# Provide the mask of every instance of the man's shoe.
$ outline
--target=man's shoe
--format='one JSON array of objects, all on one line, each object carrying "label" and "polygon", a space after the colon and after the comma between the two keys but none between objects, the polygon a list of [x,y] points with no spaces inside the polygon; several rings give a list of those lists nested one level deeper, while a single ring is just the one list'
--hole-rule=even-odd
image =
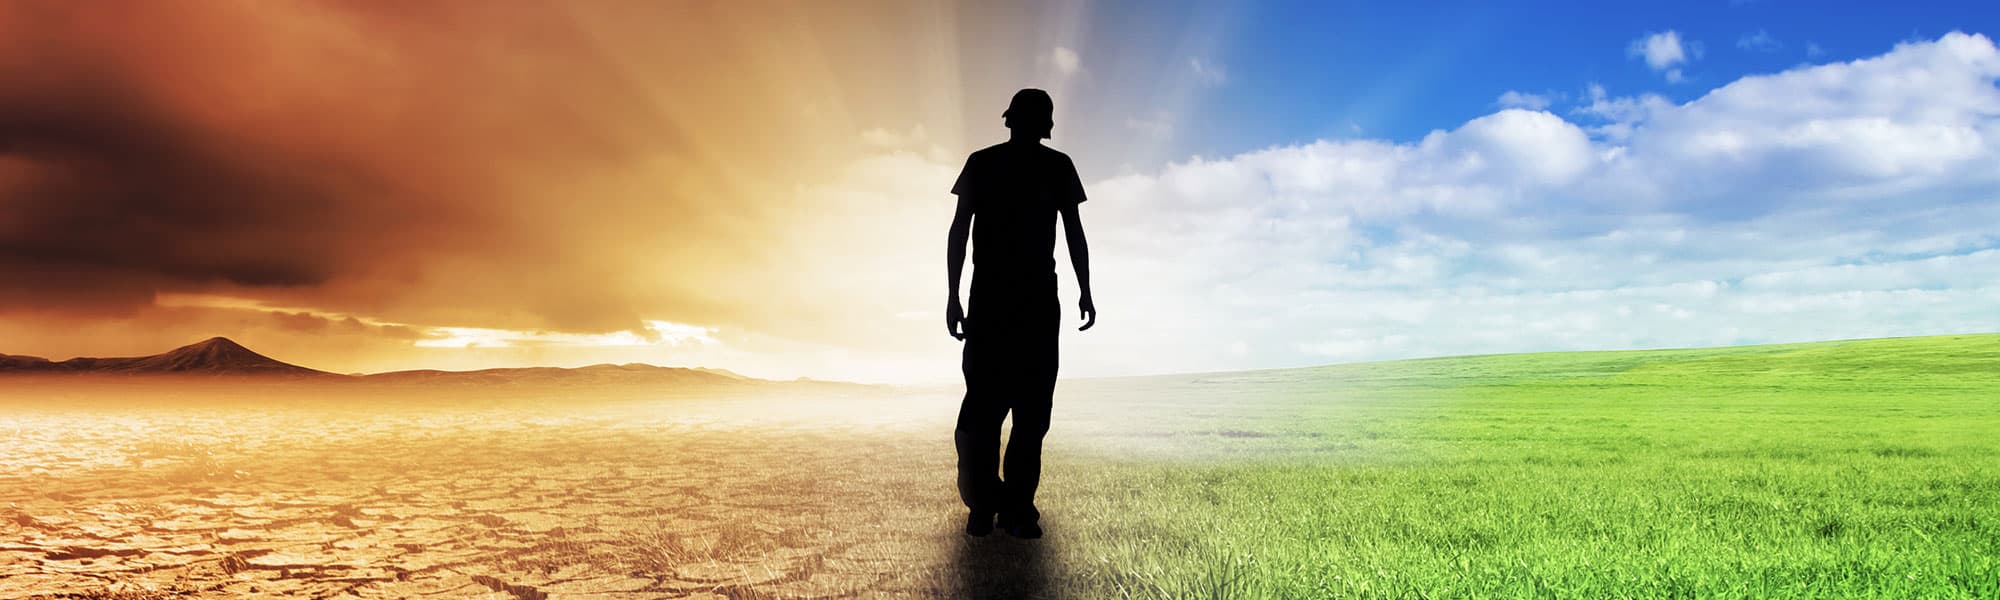
[{"label": "man's shoe", "polygon": [[1015,538],[1026,539],[1035,539],[1043,537],[1044,532],[1040,526],[1033,522],[1011,524],[1005,528],[1007,533]]},{"label": "man's shoe", "polygon": [[1035,539],[1043,536],[1043,531],[1037,523],[1038,518],[1029,516],[1021,512],[1009,512],[1001,512],[998,518],[998,527],[1014,537],[1024,539]]},{"label": "man's shoe", "polygon": [[966,534],[970,536],[982,537],[994,532],[994,514],[974,511],[969,514],[965,528]]}]

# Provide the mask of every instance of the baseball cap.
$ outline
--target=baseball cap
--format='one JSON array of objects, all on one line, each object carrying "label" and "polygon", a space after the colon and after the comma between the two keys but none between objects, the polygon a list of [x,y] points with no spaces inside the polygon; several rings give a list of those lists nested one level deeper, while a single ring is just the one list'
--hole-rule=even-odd
[{"label": "baseball cap", "polygon": [[1010,127],[1015,124],[1026,125],[1052,125],[1053,101],[1047,92],[1034,88],[1024,88],[1014,94],[1007,109],[1002,116],[1010,120]]}]

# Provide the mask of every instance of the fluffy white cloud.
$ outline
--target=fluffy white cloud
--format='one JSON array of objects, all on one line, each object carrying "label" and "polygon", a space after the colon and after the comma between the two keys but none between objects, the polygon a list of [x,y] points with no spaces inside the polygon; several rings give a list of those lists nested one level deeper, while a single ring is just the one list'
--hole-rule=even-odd
[{"label": "fluffy white cloud", "polygon": [[1656,96],[1614,97],[1598,86],[1571,121],[1547,112],[1510,107],[1409,143],[1349,139],[1270,148],[1222,159],[1191,159],[1151,173],[1094,182],[1088,210],[1103,319],[1091,334],[1067,336],[1066,372],[1079,374],[1223,369],[1482,352],[1703,345],[2000,330],[2000,235],[1989,231],[2000,215],[2000,54],[1985,36],[1956,34],[1901,46],[1881,56],[1740,79],[1683,105]]},{"label": "fluffy white cloud", "polygon": [[1651,69],[1662,72],[1669,82],[1681,82],[1684,78],[1679,66],[1687,64],[1692,58],[1699,57],[1702,51],[1700,44],[1691,42],[1684,43],[1679,33],[1674,30],[1649,34],[1632,42],[1628,47],[1628,56],[1642,58]]},{"label": "fluffy white cloud", "polygon": [[1643,57],[1648,66],[1656,70],[1661,70],[1685,63],[1687,57],[1678,32],[1673,30],[1650,34],[1631,43],[1628,49],[1628,54],[1635,57]]},{"label": "fluffy white cloud", "polygon": [[[1479,165],[1487,173],[1479,178],[1496,178],[1519,185],[1534,186],[1559,185],[1573,180],[1598,162],[1587,136],[1581,128],[1547,112],[1507,109],[1469,121],[1458,130],[1449,134],[1434,133],[1426,138],[1420,147],[1438,143],[1458,148],[1460,165]],[[1472,173],[1462,173],[1459,177],[1471,179]]]},{"label": "fluffy white cloud", "polygon": [[1618,142],[1625,141],[1638,124],[1650,119],[1654,114],[1674,108],[1674,104],[1658,94],[1647,94],[1636,97],[1612,97],[1602,85],[1593,83],[1586,87],[1586,96],[1590,103],[1574,109],[1576,113],[1600,123],[1589,128],[1596,135]]},{"label": "fluffy white cloud", "polygon": [[[1953,34],[1931,43],[1906,44],[1882,56],[1740,79],[1683,106],[1651,112],[1631,138],[1628,156],[1653,159],[1630,166],[1650,170],[1657,188],[1683,203],[1733,203],[1762,205],[1800,201],[1825,203],[1899,200],[1898,194],[1955,182],[1993,182],[1993,146],[2000,133],[1993,116],[2000,113],[2000,91],[1993,86],[2000,73],[2000,52],[1983,36]],[[1703,177],[1676,177],[1676,173],[1699,172]]]}]

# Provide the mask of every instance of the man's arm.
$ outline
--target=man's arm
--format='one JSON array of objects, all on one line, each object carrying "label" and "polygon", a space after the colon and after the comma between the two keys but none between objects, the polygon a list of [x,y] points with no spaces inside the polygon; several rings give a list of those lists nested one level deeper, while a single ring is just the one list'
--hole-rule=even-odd
[{"label": "man's arm", "polygon": [[964,340],[965,334],[960,327],[965,316],[960,299],[960,283],[967,251],[967,246],[973,214],[972,203],[965,195],[959,195],[954,216],[948,232],[947,250],[949,298],[946,319],[948,333],[957,339]]},{"label": "man's arm", "polygon": [[1078,331],[1086,330],[1094,325],[1096,314],[1090,281],[1090,272],[1088,247],[1077,204],[1069,204],[1060,209],[1065,228],[1066,244],[1081,294],[1079,305],[1081,317],[1087,321],[1080,327]]}]

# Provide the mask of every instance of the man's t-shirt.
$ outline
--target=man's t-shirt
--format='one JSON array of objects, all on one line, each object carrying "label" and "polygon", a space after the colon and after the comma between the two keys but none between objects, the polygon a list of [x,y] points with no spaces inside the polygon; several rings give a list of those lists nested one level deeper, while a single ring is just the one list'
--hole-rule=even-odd
[{"label": "man's t-shirt", "polygon": [[972,258],[976,277],[1005,285],[1027,287],[1042,279],[1052,283],[1056,224],[1060,209],[1083,202],[1086,197],[1076,170],[1068,155],[1037,143],[1005,142],[974,152],[968,159],[951,192],[973,203]]}]

